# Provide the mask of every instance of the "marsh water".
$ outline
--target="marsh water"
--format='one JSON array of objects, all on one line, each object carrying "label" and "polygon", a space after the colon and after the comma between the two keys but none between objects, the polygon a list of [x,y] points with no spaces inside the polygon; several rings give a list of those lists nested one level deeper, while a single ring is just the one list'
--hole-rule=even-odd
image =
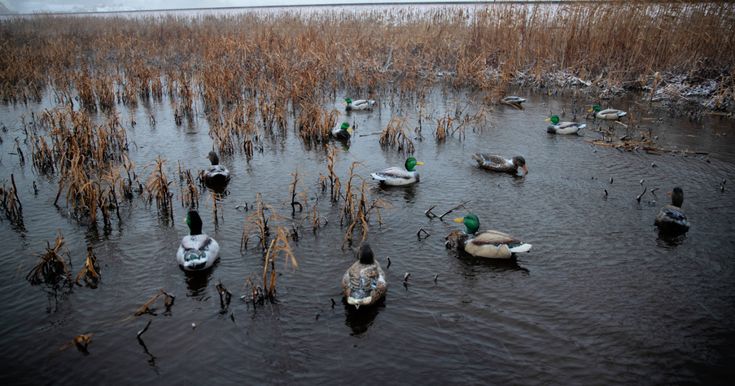
[{"label": "marsh water", "polygon": [[[249,162],[241,151],[221,159],[233,174],[215,226],[209,192],[199,200],[205,231],[219,241],[221,261],[205,274],[188,275],[176,265],[175,252],[187,229],[179,199],[177,163],[196,171],[207,167],[206,153],[214,146],[202,113],[191,124],[175,125],[170,102],[145,101],[130,110],[117,106],[131,145],[129,153],[141,176],[147,176],[156,157],[163,156],[175,195],[174,222],[164,222],[140,196],[122,205],[121,218],[108,229],[76,221],[65,204],[53,205],[58,186],[57,178],[39,175],[28,161],[22,167],[15,151],[15,137],[30,158],[21,123],[53,104],[0,106],[0,121],[6,127],[0,147],[1,177],[7,186],[13,173],[23,207],[23,228],[0,220],[2,321],[0,325],[2,384],[139,384],[310,383],[343,384],[354,382],[508,384],[723,383],[733,375],[735,328],[734,230],[735,134],[733,121],[707,116],[695,123],[650,107],[636,96],[606,102],[635,113],[637,122],[657,136],[657,146],[678,152],[651,153],[593,146],[590,141],[601,137],[592,121],[579,137],[546,134],[544,118],[552,112],[571,114],[572,97],[520,91],[529,98],[522,111],[506,106],[487,106],[486,119],[438,143],[433,134],[438,119],[447,114],[473,114],[481,105],[478,96],[436,89],[422,108],[421,132],[417,134],[419,108],[413,101],[378,95],[378,109],[340,116],[358,127],[348,147],[337,142],[336,172],[344,182],[352,162],[359,162],[355,173],[369,180],[369,172],[404,164],[405,153],[379,145],[378,134],[393,117],[403,117],[415,144],[415,156],[423,162],[420,184],[401,189],[382,189],[370,181],[370,195],[391,205],[382,211],[382,226],[374,214],[367,238],[386,272],[390,290],[383,305],[352,312],[341,303],[340,276],[355,261],[352,249],[343,245],[345,227],[339,225],[339,209],[319,187],[319,174],[327,174],[325,147],[306,147],[292,129],[263,139],[263,148]],[[300,237],[291,243],[299,264],[296,269],[278,262],[277,302],[255,307],[239,297],[250,294],[245,280],[262,276],[262,252],[253,246],[241,254],[240,241],[247,212],[237,206],[254,203],[257,192],[282,216],[281,224],[298,229]],[[534,245],[531,251],[505,263],[464,258],[444,248],[444,237],[459,225],[447,220],[470,211],[480,216],[481,228],[504,230]],[[102,281],[96,289],[77,286],[69,293],[51,293],[41,286],[31,286],[24,277],[59,231],[65,236],[74,274],[81,268],[88,245],[93,247],[101,267]],[[684,238],[660,239],[653,225],[654,217],[674,185],[685,191],[684,209],[693,227]],[[530,172],[524,179],[478,170],[470,156],[474,151],[526,157]],[[314,232],[304,214],[291,215],[289,183],[297,170],[310,207],[316,206],[329,223]],[[134,317],[132,313],[161,288],[177,297],[168,313],[159,302],[153,313]],[[87,355],[66,346],[75,335],[93,333]],[[233,293],[233,301],[223,313],[215,284],[221,283]],[[430,206],[438,216],[466,200],[465,207],[437,220],[423,214]],[[151,320],[141,345],[135,336]],[[419,228],[431,235],[419,240]]]}]

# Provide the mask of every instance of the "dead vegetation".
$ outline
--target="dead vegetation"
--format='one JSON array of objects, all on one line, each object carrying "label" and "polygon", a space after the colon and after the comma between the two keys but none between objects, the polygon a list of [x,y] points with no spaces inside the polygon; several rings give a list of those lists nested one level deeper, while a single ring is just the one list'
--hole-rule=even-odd
[{"label": "dead vegetation", "polygon": [[[723,79],[718,95],[732,94],[731,72],[735,43],[732,39],[735,11],[728,3],[572,2],[551,6],[543,4],[495,4],[470,10],[458,7],[395,13],[369,9],[357,12],[336,10],[304,15],[289,13],[277,16],[255,12],[195,19],[167,17],[146,18],[63,16],[4,19],[0,25],[5,55],[0,60],[0,100],[10,104],[39,101],[50,84],[59,103],[76,103],[85,111],[113,112],[115,102],[134,107],[139,101],[160,100],[165,93],[172,100],[174,119],[177,124],[192,120],[198,99],[211,122],[219,121],[212,133],[222,153],[236,148],[229,135],[250,125],[266,132],[284,130],[291,114],[303,139],[321,141],[334,113],[323,107],[341,88],[356,93],[387,91],[416,96],[436,81],[455,88],[470,88],[483,92],[488,102],[497,103],[511,83],[550,87],[553,75],[563,71],[587,82],[626,88],[640,88],[653,81],[656,73],[688,74],[693,78]],[[370,30],[369,37],[360,32]]]},{"label": "dead vegetation", "polygon": [[65,241],[63,236],[60,232],[57,236],[53,247],[48,243],[45,251],[40,257],[39,261],[25,277],[32,285],[45,284],[54,289],[72,285],[71,271],[69,259],[67,250],[63,250]]}]

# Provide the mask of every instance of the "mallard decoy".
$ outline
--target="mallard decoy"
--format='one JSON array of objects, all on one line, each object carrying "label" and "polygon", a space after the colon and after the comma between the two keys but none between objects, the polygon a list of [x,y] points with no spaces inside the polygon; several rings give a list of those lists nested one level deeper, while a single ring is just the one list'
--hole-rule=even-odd
[{"label": "mallard decoy", "polygon": [[523,242],[518,239],[503,232],[492,230],[483,231],[478,233],[480,224],[479,219],[475,214],[469,213],[466,216],[454,219],[454,222],[464,224],[466,228],[466,232],[456,230],[452,232],[447,236],[445,246],[451,249],[457,249],[475,257],[479,257],[499,259],[508,259],[517,253],[527,252],[531,250],[532,245]]},{"label": "mallard decoy", "polygon": [[204,171],[203,175],[204,183],[211,187],[224,187],[229,182],[230,178],[230,174],[227,168],[219,164],[219,159],[217,155],[214,151],[210,151],[207,157],[210,161],[211,165],[208,169]]},{"label": "mallard decoy", "polygon": [[522,102],[523,104],[526,100],[527,99],[517,96],[507,96],[501,99],[501,103],[511,105],[515,107],[519,107],[520,109]]},{"label": "mallard decoy", "polygon": [[365,243],[360,247],[359,254],[359,260],[352,264],[342,277],[342,288],[347,304],[355,306],[357,308],[374,304],[379,301],[384,297],[387,290],[387,285],[384,272],[375,258],[369,244]]},{"label": "mallard decoy", "polygon": [[562,135],[576,134],[582,129],[586,128],[586,124],[583,124],[575,122],[560,122],[559,115],[552,115],[551,117],[546,119],[546,121],[553,123],[547,127],[547,132],[554,134],[564,134]]},{"label": "mallard decoy", "polygon": [[[479,167],[496,172],[502,172],[514,174],[518,176],[525,176],[528,172],[528,168],[525,159],[521,156],[515,156],[511,159],[507,159],[501,156],[482,153],[476,153],[471,156],[477,161]],[[522,169],[523,174],[520,173]]]},{"label": "mallard decoy", "polygon": [[589,112],[593,113],[595,118],[606,120],[618,120],[627,115],[627,112],[620,110],[610,108],[602,110],[600,104],[594,104]]},{"label": "mallard decoy", "polygon": [[665,206],[660,210],[655,219],[655,224],[661,232],[670,233],[683,233],[687,232],[690,226],[686,216],[681,208],[684,198],[683,190],[679,187],[675,187],[670,194],[671,198],[671,204]]},{"label": "mallard decoy", "polygon": [[416,160],[414,157],[409,157],[405,162],[405,168],[395,167],[390,167],[379,172],[371,173],[372,178],[379,181],[382,184],[393,186],[398,186],[409,185],[420,181],[419,173],[413,169],[417,166],[424,165],[424,163]]},{"label": "mallard decoy", "polygon": [[211,267],[218,258],[219,248],[217,241],[202,232],[202,221],[197,211],[193,210],[188,212],[185,220],[190,230],[190,234],[183,238],[177,252],[176,258],[179,265],[186,271],[194,271],[203,270]]},{"label": "mallard decoy", "polygon": [[366,99],[353,100],[349,98],[345,98],[344,100],[346,104],[345,109],[347,111],[355,111],[368,110],[372,110],[374,105],[376,104],[376,100]]},{"label": "mallard decoy", "polygon": [[340,126],[333,129],[331,133],[334,138],[345,141],[349,140],[353,132],[353,128],[349,124],[348,122],[343,122]]}]

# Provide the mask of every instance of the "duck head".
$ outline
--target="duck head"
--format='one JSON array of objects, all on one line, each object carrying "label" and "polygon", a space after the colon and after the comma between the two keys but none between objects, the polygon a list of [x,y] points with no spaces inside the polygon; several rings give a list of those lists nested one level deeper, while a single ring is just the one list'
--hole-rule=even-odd
[{"label": "duck head", "polygon": [[408,172],[414,171],[415,166],[419,166],[424,165],[424,162],[418,161],[413,157],[409,157],[405,162],[405,167]]},{"label": "duck head", "polygon": [[346,104],[346,105],[350,106],[352,103],[352,102],[351,98],[344,98],[344,100]]},{"label": "duck head", "polygon": [[551,122],[553,125],[557,125],[560,121],[560,119],[558,115],[551,115],[550,117],[546,119],[547,122]]},{"label": "duck head", "polygon": [[363,243],[365,244],[362,244],[358,252],[358,254],[359,260],[361,264],[369,265],[374,263],[374,255],[372,250],[369,244],[367,243]]},{"label": "duck head", "polygon": [[466,228],[466,234],[472,234],[476,233],[479,229],[480,224],[478,216],[472,213],[468,213],[466,216],[459,218],[455,218],[453,221],[456,223],[463,223]]},{"label": "duck head", "polygon": [[514,156],[512,160],[513,165],[517,168],[521,168],[522,169],[524,173],[523,174],[524,176],[528,174],[528,168],[527,168],[525,159],[521,156]]},{"label": "duck head", "polygon": [[675,187],[671,193],[670,194],[673,207],[674,206],[681,208],[684,198],[683,190],[679,187]]},{"label": "duck head", "polygon": [[191,209],[187,214],[185,221],[188,226],[190,230],[190,234],[191,236],[202,234],[202,221],[197,211]]},{"label": "duck head", "polygon": [[340,127],[340,131],[342,132],[346,132],[347,134],[351,135],[353,131],[352,127],[350,126],[348,122],[343,122]]},{"label": "duck head", "polygon": [[213,166],[219,164],[219,159],[215,151],[210,151],[207,157],[210,161]]},{"label": "duck head", "polygon": [[596,118],[596,114],[602,110],[600,105],[598,104],[593,104],[588,110],[588,117],[590,113],[591,114],[593,119]]}]

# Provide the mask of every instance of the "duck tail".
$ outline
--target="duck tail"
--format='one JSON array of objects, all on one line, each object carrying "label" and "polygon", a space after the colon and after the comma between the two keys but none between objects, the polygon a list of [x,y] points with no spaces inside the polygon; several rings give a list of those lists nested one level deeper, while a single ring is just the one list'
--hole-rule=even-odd
[{"label": "duck tail", "polygon": [[527,252],[531,250],[532,246],[531,244],[521,243],[521,244],[512,248],[510,248],[511,253],[520,253]]}]

